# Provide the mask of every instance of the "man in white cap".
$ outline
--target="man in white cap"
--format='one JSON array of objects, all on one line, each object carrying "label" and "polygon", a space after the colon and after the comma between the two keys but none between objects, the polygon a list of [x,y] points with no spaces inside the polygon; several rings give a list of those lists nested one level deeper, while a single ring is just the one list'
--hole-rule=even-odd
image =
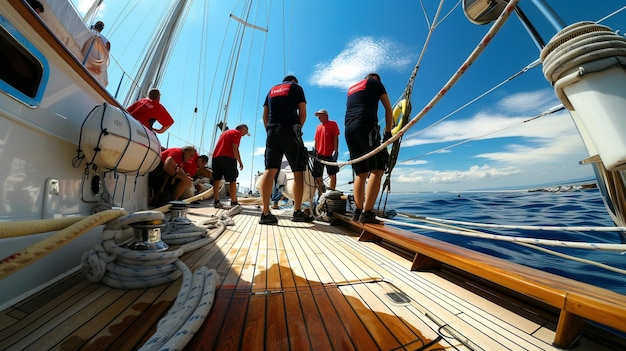
[{"label": "man in white cap", "polygon": [[315,157],[313,171],[317,186],[320,191],[323,191],[323,183],[322,179],[324,168],[326,166],[326,170],[330,180],[329,188],[336,189],[336,175],[340,169],[336,166],[325,165],[319,161],[320,160],[336,162],[338,155],[338,143],[340,132],[336,122],[329,120],[328,110],[321,109],[314,114],[319,118],[321,123],[317,126],[314,138],[314,147]]}]

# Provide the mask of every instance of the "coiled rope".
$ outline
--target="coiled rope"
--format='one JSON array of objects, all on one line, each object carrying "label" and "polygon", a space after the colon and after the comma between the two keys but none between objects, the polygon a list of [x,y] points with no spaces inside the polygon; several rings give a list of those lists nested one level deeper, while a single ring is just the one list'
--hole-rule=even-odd
[{"label": "coiled rope", "polygon": [[611,67],[626,67],[626,39],[612,32],[610,28],[591,22],[579,22],[566,27],[555,36],[542,51],[540,57],[543,64],[543,72],[546,79],[553,84],[556,94],[568,110],[575,110],[563,90],[565,87],[582,78],[585,73],[605,70]]},{"label": "coiled rope", "polygon": [[[161,252],[133,250],[122,247],[117,244],[131,224],[140,222],[159,223],[166,217],[159,211],[141,211],[121,217],[108,223],[102,233],[102,243],[83,255],[81,266],[90,281],[101,281],[107,285],[115,288],[130,289],[146,288],[174,281],[182,275],[183,279],[177,298],[165,317],[160,320],[156,332],[140,350],[148,350],[179,349],[185,346],[201,326],[210,311],[214,300],[217,278],[216,271],[203,266],[193,272],[178,258],[185,253],[206,245],[215,240],[224,232],[227,226],[235,224],[231,217],[243,211],[241,206],[235,206],[218,218],[213,218],[196,225],[182,217],[166,222],[161,239],[169,244],[182,244],[178,249]],[[209,228],[217,229],[209,234]]]},{"label": "coiled rope", "polygon": [[176,350],[187,344],[200,327],[205,320],[212,306],[214,300],[217,277],[216,271],[203,266],[199,268],[192,274],[190,269],[181,261],[177,261],[177,266],[183,273],[183,280],[181,288],[172,308],[168,311],[167,315],[160,320],[155,333],[139,350],[141,351],[164,350]]},{"label": "coiled rope", "polygon": [[[198,226],[190,222],[185,223],[167,222],[162,240],[169,244],[184,244],[174,250],[158,252],[147,250],[134,250],[118,245],[118,241],[123,241],[126,236],[124,232],[129,230],[131,224],[140,222],[163,221],[165,217],[163,213],[158,211],[141,211],[121,217],[106,224],[102,234],[102,242],[93,249],[84,254],[81,261],[81,266],[88,279],[93,282],[101,281],[111,287],[123,289],[134,289],[147,288],[171,282],[179,278],[181,274],[176,265],[177,259],[185,253],[206,245],[213,241],[226,230],[226,226],[235,224],[229,217],[241,211],[241,206],[236,206],[218,220],[208,220]],[[208,227],[217,228],[214,233],[208,235]]]}]

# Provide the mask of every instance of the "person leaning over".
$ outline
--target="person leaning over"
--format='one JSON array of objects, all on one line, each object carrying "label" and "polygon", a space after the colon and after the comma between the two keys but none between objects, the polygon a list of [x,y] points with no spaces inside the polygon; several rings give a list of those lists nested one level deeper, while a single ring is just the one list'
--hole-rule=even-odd
[{"label": "person leaning over", "polygon": [[313,168],[313,173],[318,189],[323,192],[324,185],[322,180],[324,165],[330,180],[329,187],[334,190],[336,187],[336,175],[340,168],[336,166],[325,165],[318,160],[337,162],[340,130],[336,122],[329,120],[329,116],[327,110],[321,109],[314,114],[319,117],[320,123],[316,129],[314,140],[314,149],[316,157]]},{"label": "person leaning over", "polygon": [[214,208],[224,208],[219,199],[220,186],[222,177],[226,182],[230,182],[229,188],[229,192],[231,200],[231,206],[237,206],[237,185],[236,181],[239,174],[237,167],[237,162],[239,165],[239,171],[243,169],[239,148],[241,138],[245,135],[249,135],[247,124],[242,124],[237,126],[234,130],[227,130],[222,132],[216,144],[212,160],[214,199]]},{"label": "person leaning over", "polygon": [[200,155],[196,152],[192,158],[183,165],[183,169],[187,175],[191,176],[194,181],[189,188],[184,191],[181,197],[182,199],[186,199],[191,197],[195,195],[198,190],[200,189],[197,185],[196,180],[198,171],[205,168],[208,163],[208,156],[204,155]]},{"label": "person leaning over", "polygon": [[[355,159],[372,151],[381,144],[380,131],[377,114],[379,100],[383,104],[385,111],[385,125],[383,142],[391,137],[392,117],[392,108],[385,88],[382,83],[378,74],[370,73],[361,81],[349,88],[348,93],[345,120],[345,136],[351,159]],[[389,155],[385,149],[361,162],[351,164],[355,175],[353,190],[355,209],[353,220],[357,220],[362,223],[380,223],[373,211],[374,204],[378,194],[382,177],[387,165]]]},{"label": "person leaning over", "polygon": [[309,222],[314,219],[301,210],[304,185],[303,176],[308,160],[308,153],[302,139],[302,127],[306,120],[306,101],[303,89],[298,84],[296,76],[287,75],[281,83],[272,87],[266,97],[263,107],[263,122],[267,133],[265,155],[265,170],[260,182],[262,202],[262,212],[259,224],[274,224],[279,221],[270,211],[269,205],[275,176],[280,167],[284,154],[293,172],[294,178],[294,211],[291,220],[295,222]]},{"label": "person leaning over", "polygon": [[[131,115],[146,127],[158,133],[163,133],[169,129],[174,124],[174,120],[164,106],[160,102],[160,91],[153,87],[149,92],[147,98],[140,99],[128,107],[127,110]],[[158,129],[153,128],[155,122],[157,122],[162,126]]]},{"label": "person leaning over", "polygon": [[152,203],[155,205],[160,205],[169,201],[180,199],[184,191],[190,187],[192,183],[192,179],[183,169],[184,165],[197,153],[193,146],[185,146],[181,148],[169,148],[161,152],[161,162],[158,168],[149,174],[149,182],[150,186],[155,192]]}]

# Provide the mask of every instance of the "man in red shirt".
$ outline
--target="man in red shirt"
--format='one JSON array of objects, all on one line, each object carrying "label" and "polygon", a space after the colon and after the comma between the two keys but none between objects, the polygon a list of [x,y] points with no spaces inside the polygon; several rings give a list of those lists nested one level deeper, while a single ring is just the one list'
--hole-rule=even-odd
[{"label": "man in red shirt", "polygon": [[239,148],[241,137],[249,134],[247,125],[243,124],[237,126],[234,130],[226,130],[220,135],[213,153],[212,163],[213,177],[214,201],[214,207],[219,208],[224,208],[219,199],[219,190],[222,177],[226,182],[230,182],[229,188],[229,192],[231,200],[231,206],[238,206],[237,197],[237,185],[236,180],[238,176],[237,161],[239,165],[239,170],[243,170],[243,164],[240,157]]},{"label": "man in red shirt", "polygon": [[154,205],[159,205],[174,200],[179,200],[185,190],[190,187],[193,181],[191,177],[184,171],[183,167],[196,153],[194,146],[185,146],[181,148],[169,148],[161,152],[161,163],[158,168],[149,174],[149,182],[150,186],[155,192],[152,203]]},{"label": "man in red shirt", "polygon": [[[196,192],[201,189],[196,182],[196,180],[198,177],[198,173],[204,174],[205,167],[208,163],[208,157],[205,155],[200,155],[196,152],[192,158],[188,161],[182,167],[186,174],[194,179],[193,184],[187,189],[182,194],[181,198],[184,199],[194,196]],[[202,172],[198,171],[202,170]]]},{"label": "man in red shirt", "polygon": [[[174,122],[174,120],[164,106],[160,104],[160,97],[161,95],[159,89],[154,88],[149,91],[148,98],[144,98],[139,100],[128,107],[127,110],[133,117],[139,121],[146,127],[158,133],[163,133],[169,129]],[[156,121],[162,126],[158,129],[154,129],[153,126]]]},{"label": "man in red shirt", "polygon": [[338,154],[338,137],[340,133],[337,122],[329,120],[328,111],[323,108],[314,114],[318,116],[321,123],[317,126],[314,138],[314,148],[316,155],[314,163],[313,173],[319,190],[323,189],[323,183],[322,179],[324,166],[326,166],[326,170],[330,180],[330,188],[334,190],[336,187],[336,175],[340,169],[337,166],[325,165],[318,160],[336,162]]}]

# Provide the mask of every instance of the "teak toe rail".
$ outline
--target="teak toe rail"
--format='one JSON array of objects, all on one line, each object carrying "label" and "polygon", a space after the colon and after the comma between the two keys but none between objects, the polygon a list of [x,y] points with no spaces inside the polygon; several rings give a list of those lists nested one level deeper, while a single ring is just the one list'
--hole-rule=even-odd
[{"label": "teak toe rail", "polygon": [[384,240],[415,254],[411,270],[426,270],[437,269],[445,264],[469,273],[496,284],[560,309],[560,313],[553,344],[558,347],[566,347],[572,344],[581,331],[586,319],[626,332],[626,296],[598,287],[542,271],[451,244],[425,236],[409,232],[390,226],[367,224],[363,225],[341,218],[347,225],[361,232],[360,241],[380,242]]}]

